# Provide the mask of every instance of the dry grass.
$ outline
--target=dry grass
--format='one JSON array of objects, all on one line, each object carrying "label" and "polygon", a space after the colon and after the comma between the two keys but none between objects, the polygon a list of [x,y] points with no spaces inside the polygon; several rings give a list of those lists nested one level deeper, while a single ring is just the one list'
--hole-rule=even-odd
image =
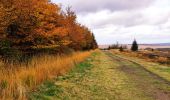
[{"label": "dry grass", "polygon": [[[0,98],[3,100],[11,100],[15,99],[20,100],[25,100],[27,92],[31,90],[34,90],[36,86],[47,80],[51,79],[59,75],[63,74],[73,67],[76,63],[80,63],[81,62],[91,54],[91,52],[79,52],[68,56],[59,57],[53,56],[48,56],[48,55],[40,57],[34,57],[30,63],[26,65],[24,64],[12,66],[16,69],[9,68],[8,69],[4,68],[2,63],[0,63]],[[17,70],[16,67],[18,68]]]},{"label": "dry grass", "polygon": [[170,65],[170,59],[168,58],[170,54],[170,53],[158,51],[151,51],[141,50],[137,52],[133,52],[129,51],[120,52],[117,50],[110,50],[115,53],[120,54],[120,53],[125,55],[128,56],[141,58],[145,60],[146,61],[151,62],[155,62],[160,64],[169,65]]}]

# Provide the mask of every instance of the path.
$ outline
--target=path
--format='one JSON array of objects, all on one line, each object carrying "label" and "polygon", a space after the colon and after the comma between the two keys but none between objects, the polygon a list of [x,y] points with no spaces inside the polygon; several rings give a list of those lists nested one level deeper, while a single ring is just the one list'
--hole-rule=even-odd
[{"label": "path", "polygon": [[[37,99],[37,98],[45,100],[50,99],[48,100],[53,100],[57,99],[62,100],[170,100],[170,82],[166,81],[154,74],[153,74],[145,69],[140,65],[130,60],[124,59],[115,55],[114,55],[107,51],[100,51],[98,52],[93,54],[93,56],[88,59],[84,62],[80,64],[72,71],[68,74],[64,76],[62,76],[58,78],[54,81],[54,84],[49,85],[49,83],[47,84],[45,88],[44,87],[40,89],[40,91],[32,94],[32,99]],[[51,89],[53,94],[48,94],[49,92],[47,88]]]}]

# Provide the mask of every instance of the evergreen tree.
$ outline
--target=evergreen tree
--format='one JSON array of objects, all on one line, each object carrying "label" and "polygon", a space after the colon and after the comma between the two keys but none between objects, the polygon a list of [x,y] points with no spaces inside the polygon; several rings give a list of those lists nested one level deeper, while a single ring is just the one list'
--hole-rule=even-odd
[{"label": "evergreen tree", "polygon": [[110,45],[108,48],[108,50],[112,49]]},{"label": "evergreen tree", "polygon": [[134,51],[138,51],[138,45],[136,40],[134,40],[132,44],[131,50]]},{"label": "evergreen tree", "polygon": [[119,51],[121,52],[125,51],[124,50],[123,46],[120,46]]}]

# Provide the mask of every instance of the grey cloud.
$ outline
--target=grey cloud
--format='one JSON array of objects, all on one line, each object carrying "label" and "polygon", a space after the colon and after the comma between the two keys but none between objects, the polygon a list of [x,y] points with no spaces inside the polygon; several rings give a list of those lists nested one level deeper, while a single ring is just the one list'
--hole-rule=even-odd
[{"label": "grey cloud", "polygon": [[130,11],[128,10],[124,11],[120,11],[114,12],[107,10],[103,11],[100,11],[95,13],[91,13],[86,15],[79,15],[78,17],[81,22],[86,25],[89,25],[89,27],[96,28],[102,28],[108,25],[113,25],[117,26],[130,27],[141,25],[151,25],[156,26],[154,25],[161,26],[163,24],[167,23],[169,18],[170,18],[170,14],[166,13],[162,15],[157,14],[155,15],[149,16],[151,15],[146,15],[146,14],[141,11],[143,10],[139,10],[133,11],[135,10]]},{"label": "grey cloud", "polygon": [[108,24],[120,25],[126,27],[128,27],[140,24],[145,22],[145,19],[144,19],[142,14],[138,12],[132,12],[126,11],[128,12],[124,12],[114,13],[113,11],[113,15],[112,13],[110,17],[105,20],[103,20],[97,24],[103,25]]},{"label": "grey cloud", "polygon": [[142,15],[140,11],[122,11],[116,12],[106,11],[102,11],[100,12],[94,13],[87,15],[86,16],[82,15],[79,16],[79,20],[82,20],[80,21],[86,24],[88,24],[87,21],[90,20],[91,20],[90,25],[88,26],[95,28],[100,28],[104,27],[108,25],[112,25],[119,26],[129,27],[141,24],[147,22],[143,15]]},{"label": "grey cloud", "polygon": [[65,7],[69,5],[71,5],[73,10],[76,11],[78,20],[81,24],[88,26],[94,33],[99,44],[106,43],[113,43],[116,41],[118,41],[126,43],[131,43],[135,36],[141,43],[154,42],[169,42],[170,32],[170,8],[168,4],[170,4],[170,0],[52,0],[53,2],[62,3]]},{"label": "grey cloud", "polygon": [[136,9],[146,7],[152,3],[152,2],[156,0],[51,0],[54,2],[60,2],[64,4],[65,5],[71,5],[76,12],[94,12],[105,9],[109,9],[113,11],[129,9],[129,10],[132,9]]}]

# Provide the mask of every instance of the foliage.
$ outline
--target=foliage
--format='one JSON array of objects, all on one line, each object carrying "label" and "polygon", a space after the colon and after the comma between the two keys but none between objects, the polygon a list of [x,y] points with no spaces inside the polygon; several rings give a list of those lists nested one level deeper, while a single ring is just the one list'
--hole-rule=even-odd
[{"label": "foliage", "polygon": [[124,50],[123,46],[122,45],[119,49],[120,52],[123,52]]},{"label": "foliage", "polygon": [[138,45],[136,40],[134,40],[132,44],[131,50],[134,51],[138,51]]},{"label": "foliage", "polygon": [[19,51],[15,48],[13,48],[11,47],[12,43],[10,41],[6,40],[1,40],[0,43],[0,54],[3,58],[4,62],[9,62],[7,63],[17,61],[21,61],[21,57],[22,59],[21,55],[20,51]]},{"label": "foliage", "polygon": [[[124,49],[127,49],[127,45],[120,45],[118,42],[116,44],[113,44],[108,47],[108,50],[110,50],[110,49],[119,49],[120,51]],[[120,49],[121,49],[121,50]]]},{"label": "foliage", "polygon": [[97,48],[97,44],[95,40],[95,38],[91,31],[86,27],[80,24],[76,21],[76,15],[69,6],[64,13],[61,9],[57,4],[55,4],[48,0],[1,0],[0,3],[0,35],[1,33],[0,39],[2,39],[9,40],[11,43],[10,47],[15,48],[20,51],[26,51],[34,47],[44,47],[56,45],[60,47],[60,49],[63,49],[63,47],[67,47],[76,50],[88,50]]}]

